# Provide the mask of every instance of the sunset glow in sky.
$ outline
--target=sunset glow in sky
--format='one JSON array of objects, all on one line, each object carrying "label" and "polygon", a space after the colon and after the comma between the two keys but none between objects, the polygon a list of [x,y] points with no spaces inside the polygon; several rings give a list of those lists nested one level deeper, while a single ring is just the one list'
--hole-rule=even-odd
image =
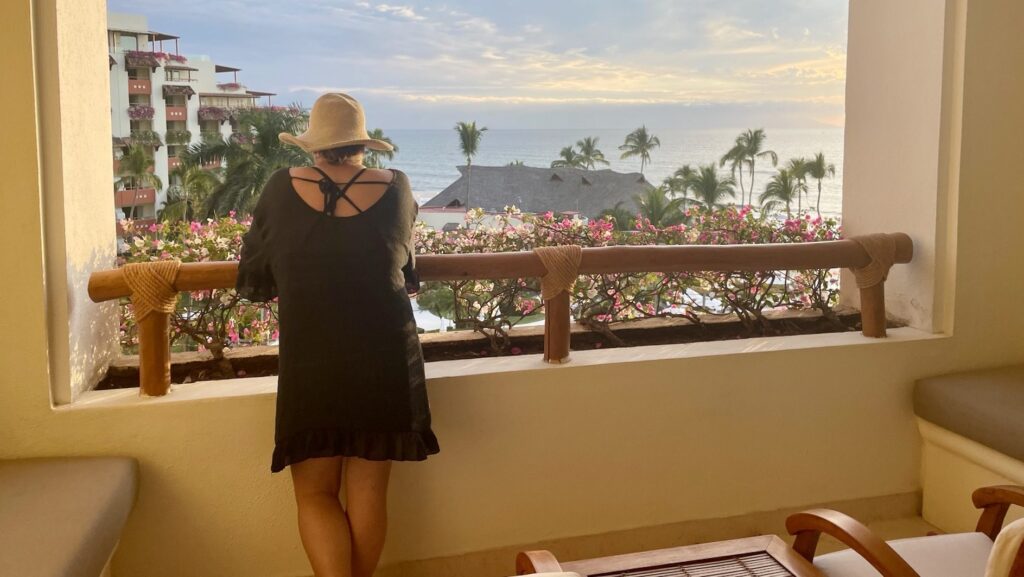
[{"label": "sunset glow in sky", "polygon": [[182,54],[210,54],[218,62],[242,68],[239,79],[252,89],[278,92],[276,103],[309,102],[328,89],[349,92],[364,102],[373,125],[389,128],[449,128],[456,120],[475,119],[495,128],[629,127],[641,123],[703,128],[743,128],[754,124],[788,128],[842,125],[845,82],[847,0],[631,0],[617,2],[569,0],[446,1],[307,0],[301,3],[278,0],[109,0],[111,11],[146,14],[152,29],[180,35]]}]

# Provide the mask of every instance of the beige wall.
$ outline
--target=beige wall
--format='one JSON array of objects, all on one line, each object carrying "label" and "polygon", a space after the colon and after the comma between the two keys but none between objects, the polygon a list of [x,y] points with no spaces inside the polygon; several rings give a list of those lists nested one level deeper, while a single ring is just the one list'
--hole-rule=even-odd
[{"label": "beige wall", "polygon": [[112,193],[112,170],[111,123],[107,105],[109,101],[109,72],[105,54],[107,45],[104,2],[55,2],[49,0],[36,2],[35,32],[45,40],[37,43],[36,64],[40,103],[44,110],[61,110],[61,115],[40,115],[42,165],[44,232],[47,247],[46,275],[49,280],[48,302],[53,401],[66,404],[98,381],[116,350],[114,345],[117,334],[116,304],[92,305],[84,297],[90,272],[114,263],[115,247],[111,233],[114,228],[114,210]]},{"label": "beige wall", "polygon": [[[1016,0],[974,1],[968,23],[963,158],[957,226],[956,332],[951,338],[788,351],[597,366],[570,365],[552,370],[430,379],[430,392],[443,453],[426,464],[398,464],[392,491],[392,531],[385,557],[390,561],[445,555],[509,544],[833,500],[901,493],[919,488],[919,445],[909,395],[914,378],[944,371],[1024,361],[1024,307],[1018,306],[1024,273],[1024,245],[1017,234],[1024,193],[1011,168],[1024,165],[1018,134],[1024,123],[1022,65],[1024,7]],[[288,477],[268,475],[274,403],[272,395],[103,409],[52,410],[50,405],[39,177],[32,143],[37,140],[27,0],[0,3],[0,16],[8,26],[0,41],[7,77],[0,101],[7,115],[0,151],[11,167],[0,187],[7,218],[0,230],[0,265],[6,276],[0,308],[0,457],[72,454],[125,454],[141,460],[141,494],[113,568],[120,576],[289,576],[309,573],[295,533]],[[107,78],[88,67],[66,77],[90,92]],[[61,0],[66,8],[96,18],[100,0]],[[859,34],[853,33],[850,51],[861,49]],[[92,155],[74,145],[66,154]],[[102,43],[90,57],[102,60]],[[102,105],[92,113],[107,117]]]}]

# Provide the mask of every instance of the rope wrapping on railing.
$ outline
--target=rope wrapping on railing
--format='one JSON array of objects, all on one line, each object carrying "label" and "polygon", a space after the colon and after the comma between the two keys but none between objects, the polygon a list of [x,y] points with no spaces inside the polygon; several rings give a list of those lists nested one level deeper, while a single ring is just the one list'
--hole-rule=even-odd
[{"label": "rope wrapping on railing", "polygon": [[858,243],[868,254],[872,260],[866,267],[851,269],[854,275],[859,288],[869,288],[877,285],[885,281],[889,272],[896,259],[896,242],[893,236],[886,234],[869,234],[871,235],[856,236],[849,239]]},{"label": "rope wrapping on railing", "polygon": [[134,310],[136,323],[141,321],[154,311],[167,314],[174,312],[179,294],[174,285],[182,262],[178,260],[161,261],[142,263],[128,263],[123,268],[124,278],[131,291],[131,300]]},{"label": "rope wrapping on railing", "polygon": [[541,279],[541,296],[546,301],[550,300],[563,291],[570,291],[578,278],[578,271],[582,256],[582,247],[578,245],[560,245],[562,246],[539,247],[532,249],[548,271]]}]

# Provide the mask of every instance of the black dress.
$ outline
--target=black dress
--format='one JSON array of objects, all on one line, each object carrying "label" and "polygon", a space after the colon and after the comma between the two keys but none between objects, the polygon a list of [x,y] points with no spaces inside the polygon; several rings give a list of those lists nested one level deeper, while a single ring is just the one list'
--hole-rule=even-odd
[{"label": "black dress", "polygon": [[[417,289],[412,246],[412,229],[418,209],[406,176],[397,170],[383,197],[362,211],[345,193],[351,182],[343,186],[326,179],[319,182],[326,199],[323,213],[309,206],[296,192],[287,169],[276,172],[266,184],[254,213],[251,229],[244,237],[236,288],[243,298],[262,302],[277,297],[280,328],[279,376],[273,472],[312,457],[350,456],[373,460],[423,460],[440,450],[432,429],[426,392],[422,352],[408,293]],[[349,217],[333,216],[334,206],[339,200],[350,203],[361,212]]]}]

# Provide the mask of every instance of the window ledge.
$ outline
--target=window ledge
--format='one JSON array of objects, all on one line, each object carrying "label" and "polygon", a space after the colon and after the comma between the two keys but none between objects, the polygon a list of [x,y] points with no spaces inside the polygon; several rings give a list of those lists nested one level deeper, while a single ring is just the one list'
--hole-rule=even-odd
[{"label": "window ledge", "polygon": [[[563,364],[548,364],[543,362],[541,355],[527,355],[433,362],[426,365],[427,380],[538,370],[562,370],[573,367],[656,361],[812,349],[868,345],[883,346],[888,344],[948,338],[946,334],[935,334],[911,328],[889,329],[887,339],[872,339],[855,332],[757,338],[680,344],[614,348],[599,350],[573,351],[570,362]],[[138,389],[123,389],[85,392],[73,404],[57,407],[56,411],[66,411],[157,404],[210,401],[225,398],[272,396],[276,394],[277,376],[269,376],[172,385],[170,394],[163,397],[140,397]]]}]

